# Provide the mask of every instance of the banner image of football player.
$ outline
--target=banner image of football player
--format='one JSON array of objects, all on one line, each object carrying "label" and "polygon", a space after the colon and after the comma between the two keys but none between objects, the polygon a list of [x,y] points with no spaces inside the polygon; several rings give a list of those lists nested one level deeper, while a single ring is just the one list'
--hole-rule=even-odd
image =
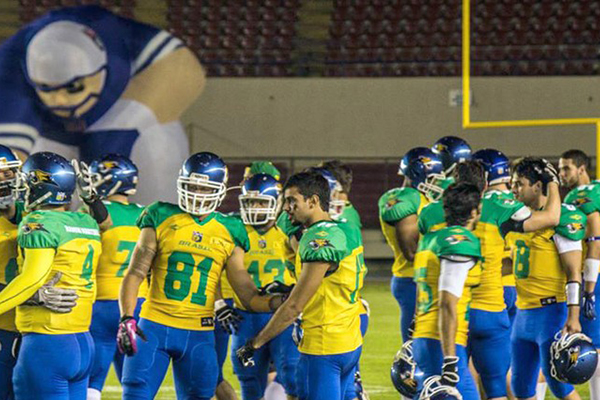
[{"label": "banner image of football player", "polygon": [[447,227],[425,234],[420,241],[414,263],[418,300],[412,348],[414,359],[422,372],[424,380],[433,376],[441,376],[442,385],[456,387],[465,399],[479,399],[474,381],[468,369],[467,343],[468,323],[468,306],[471,300],[472,288],[479,284],[481,276],[481,251],[479,239],[472,233],[480,216],[480,207],[481,189],[471,183],[459,182],[448,187],[443,196],[443,206]]},{"label": "banner image of football player", "polygon": [[[97,288],[96,302],[94,304],[90,332],[94,340],[95,354],[89,384],[87,400],[101,399],[101,394],[111,363],[113,363],[118,379],[121,381],[123,361],[123,355],[118,352],[114,334],[118,329],[120,315],[118,305],[119,288],[127,270],[132,254],[140,233],[136,223],[144,207],[129,201],[129,197],[136,193],[138,178],[138,170],[135,164],[127,157],[116,154],[109,154],[91,163],[90,170],[97,191],[107,209],[112,221],[112,227],[101,233],[102,253],[100,257],[96,274]],[[140,308],[147,290],[147,283],[143,282],[134,316],[138,317]]]},{"label": "banner image of football player", "polygon": [[[596,297],[600,288],[596,284],[600,267],[600,185],[596,182],[591,180],[588,172],[591,167],[590,159],[583,151],[574,149],[563,153],[559,160],[559,173],[562,186],[570,190],[563,202],[575,206],[587,216],[586,238],[584,247],[585,257],[583,267],[584,287],[581,322],[582,332],[592,339],[594,345],[598,350],[600,346],[600,305],[596,304]],[[600,400],[600,368],[598,368],[590,381],[590,395],[593,400]]]},{"label": "banner image of football player", "polygon": [[391,189],[382,195],[378,202],[380,223],[383,234],[394,255],[394,261],[392,268],[391,291],[401,309],[400,331],[404,342],[409,340],[409,330],[415,314],[416,294],[416,286],[413,280],[414,275],[413,262],[417,248],[419,237],[417,222],[418,215],[424,206],[429,203],[428,194],[437,193],[438,188],[430,183],[433,179],[439,181],[443,168],[441,161],[430,149],[423,147],[417,147],[406,153],[400,163],[398,174],[404,177],[403,187]]},{"label": "banner image of football player", "polygon": [[[573,206],[562,204],[559,222],[555,227],[541,229],[527,233],[510,233],[506,239],[510,249],[517,290],[517,311],[511,336],[511,369],[512,373],[511,386],[516,398],[529,398],[535,396],[540,368],[554,396],[563,399],[578,399],[579,396],[572,385],[560,382],[550,375],[550,348],[555,339],[556,332],[572,333],[581,332],[580,315],[582,248],[581,242],[585,235],[586,227],[586,215]],[[534,158],[525,158],[514,167],[512,189],[517,199],[532,209],[545,209],[548,199],[547,194],[551,187],[556,185],[554,177],[550,178],[544,175],[544,160]]]},{"label": "banner image of football player", "polygon": [[[179,205],[157,202],[145,208],[137,222],[141,232],[121,288],[119,299],[121,318],[117,338],[119,349],[127,355],[124,362],[122,382],[124,399],[154,398],[172,361],[177,397],[184,398],[211,399],[214,395],[217,384],[218,370],[214,331],[214,311],[215,295],[222,272],[226,269],[229,282],[246,308],[258,312],[271,312],[281,305],[284,296],[279,295],[259,296],[258,291],[244,267],[244,254],[249,248],[249,240],[244,226],[239,219],[226,216],[215,211],[225,197],[228,174],[227,165],[214,153],[203,152],[192,155],[184,162],[177,180]],[[140,313],[139,326],[134,316],[140,286],[151,271],[150,287]]]},{"label": "banner image of football player", "polygon": [[[16,307],[16,328],[24,334],[13,376],[15,398],[85,398],[93,358],[94,346],[89,330],[96,290],[95,273],[101,250],[99,223],[88,214],[66,211],[77,184],[78,172],[66,159],[53,153],[33,153],[22,166],[18,176],[17,188],[23,190],[25,210],[30,213],[20,222],[17,238],[19,249],[19,272],[0,293],[0,315]],[[48,281],[57,282],[57,274],[61,277],[57,287],[64,288],[63,294],[71,294],[71,305],[64,310],[28,305],[28,299]],[[102,209],[97,203],[90,206],[97,211]],[[43,296],[36,299],[39,304],[47,300]]]},{"label": "banner image of football player", "polygon": [[[76,158],[88,162],[110,153],[119,153],[132,159],[144,173],[140,177],[141,186],[134,200],[147,204],[157,199],[174,201],[176,192],[171,180],[190,151],[187,138],[179,121],[180,116],[200,94],[205,82],[204,72],[197,59],[181,40],[158,28],[118,16],[98,6],[80,6],[53,11],[25,26],[0,46],[0,97],[10,99],[0,111],[0,141],[25,154],[40,151],[53,151],[69,159]],[[169,149],[169,157],[163,156],[164,149]],[[158,186],[153,182],[165,182]]]},{"label": "banner image of football player", "polygon": [[362,337],[360,329],[360,292],[366,271],[360,232],[350,224],[333,221],[329,213],[330,190],[328,182],[321,174],[314,171],[307,171],[291,176],[284,186],[284,208],[293,222],[307,228],[300,241],[296,259],[296,272],[298,281],[285,303],[273,316],[264,329],[236,352],[241,365],[248,367],[253,366],[255,353],[286,329],[302,314],[303,336],[299,344],[300,358],[297,382],[300,399],[343,399],[349,382],[353,380],[353,374],[362,350]]}]

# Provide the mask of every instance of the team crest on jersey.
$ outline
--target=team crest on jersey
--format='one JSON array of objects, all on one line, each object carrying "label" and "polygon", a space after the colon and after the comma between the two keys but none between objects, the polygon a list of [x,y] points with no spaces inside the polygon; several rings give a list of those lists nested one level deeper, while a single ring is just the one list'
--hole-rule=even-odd
[{"label": "team crest on jersey", "polygon": [[455,234],[450,236],[445,238],[445,239],[449,244],[454,245],[464,242],[470,242],[471,240],[468,236],[460,234]]},{"label": "team crest on jersey", "polygon": [[587,197],[579,197],[574,201],[575,205],[580,206],[592,202],[590,201],[592,200]]},{"label": "team crest on jersey", "polygon": [[329,240],[325,239],[315,239],[309,242],[309,246],[315,251],[325,247],[332,247],[332,246]]},{"label": "team crest on jersey", "polygon": [[503,202],[504,205],[510,206],[515,204],[515,200],[511,199],[505,199]]},{"label": "team crest on jersey", "polygon": [[262,239],[258,241],[258,246],[261,250],[262,249],[266,248],[267,244],[266,240],[262,240]]},{"label": "team crest on jersey", "polygon": [[567,230],[568,228],[569,233],[573,234],[578,232],[584,229],[583,224],[581,223],[572,223],[567,225]]},{"label": "team crest on jersey", "polygon": [[203,234],[199,232],[195,231],[193,231],[192,240],[197,243],[201,242],[203,238]]},{"label": "team crest on jersey", "polygon": [[39,231],[48,232],[44,227],[45,226],[41,223],[27,223],[21,228],[23,233],[23,234],[27,235],[35,231]]},{"label": "team crest on jersey", "polygon": [[55,184],[53,180],[52,179],[51,174],[47,172],[39,170],[34,170],[29,173],[30,175],[30,179],[31,183],[35,185],[43,183],[48,183]]},{"label": "team crest on jersey", "polygon": [[385,205],[385,209],[388,210],[392,208],[397,204],[401,202],[402,201],[396,198],[392,198],[388,200]]}]

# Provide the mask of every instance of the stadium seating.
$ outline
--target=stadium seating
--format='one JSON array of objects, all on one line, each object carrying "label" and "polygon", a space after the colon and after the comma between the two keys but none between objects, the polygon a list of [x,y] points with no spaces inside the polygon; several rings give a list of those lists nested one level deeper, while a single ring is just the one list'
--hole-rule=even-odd
[{"label": "stadium seating", "polygon": [[89,5],[91,4],[100,5],[122,16],[130,18],[134,18],[134,9],[136,4],[136,0],[19,0],[20,5],[19,12],[19,16],[22,22],[27,23],[37,18],[50,10],[63,7],[82,5]]}]

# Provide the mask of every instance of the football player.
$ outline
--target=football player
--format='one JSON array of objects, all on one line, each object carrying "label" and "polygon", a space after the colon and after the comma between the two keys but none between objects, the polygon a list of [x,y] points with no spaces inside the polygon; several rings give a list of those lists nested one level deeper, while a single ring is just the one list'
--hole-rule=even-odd
[{"label": "football player", "polygon": [[392,268],[391,290],[401,309],[400,331],[404,342],[409,339],[409,329],[414,317],[416,297],[416,287],[413,279],[414,275],[413,262],[419,238],[419,234],[417,225],[418,215],[423,207],[429,202],[427,195],[431,193],[437,193],[430,181],[437,178],[442,172],[443,167],[439,158],[430,149],[423,147],[417,147],[406,153],[401,161],[398,174],[404,177],[403,187],[391,189],[382,195],[378,202],[380,224],[388,245],[392,248],[394,255],[394,261]]},{"label": "football player", "polygon": [[479,239],[472,233],[480,216],[481,189],[471,183],[459,182],[447,187],[442,199],[447,227],[425,234],[420,241],[414,263],[418,300],[412,348],[414,358],[425,379],[441,374],[441,384],[458,388],[464,399],[479,399],[476,387],[468,368],[467,346],[468,312],[472,287],[478,285],[481,275],[480,261],[481,256]]},{"label": "football player", "polygon": [[[575,206],[587,216],[586,246],[586,253],[583,272],[584,282],[584,288],[581,323],[583,333],[590,337],[596,348],[600,349],[600,321],[598,317],[600,305],[596,305],[596,291],[600,289],[596,283],[600,266],[600,185],[591,181],[588,171],[591,165],[589,157],[582,151],[573,149],[563,153],[559,160],[559,172],[562,186],[570,190],[565,198],[564,202]],[[590,395],[593,400],[600,400],[600,368],[598,368],[590,381]]]},{"label": "football player", "polygon": [[[250,240],[249,251],[245,254],[244,263],[257,288],[275,286],[279,283],[290,286],[296,281],[290,273],[290,265],[294,263],[295,255],[288,242],[288,238],[275,223],[280,206],[281,184],[270,175],[256,174],[245,181],[239,198],[241,216]],[[257,313],[246,310],[242,302],[234,295],[236,308],[242,319],[238,324],[237,331],[233,334],[232,345],[232,362],[234,371],[240,382],[243,400],[262,399],[266,388],[270,362],[274,363],[280,381],[283,385],[289,398],[297,398],[296,367],[299,357],[298,351],[292,339],[292,326],[288,328],[255,353],[255,365],[245,369],[235,355],[235,351],[244,346],[245,342],[259,333],[272,317],[272,313]]]},{"label": "football player", "polygon": [[[244,226],[238,219],[226,216],[215,211],[225,196],[228,173],[226,164],[214,153],[202,152],[190,156],[182,166],[177,183],[179,200],[178,205],[158,201],[145,208],[138,221],[141,232],[120,290],[119,301],[121,316],[117,339],[120,350],[127,355],[124,362],[122,383],[124,399],[139,398],[153,398],[159,389],[172,358],[175,384],[178,397],[186,398],[209,399],[215,395],[218,371],[214,330],[214,312],[215,294],[222,271],[226,270],[231,285],[246,308],[258,312],[271,312],[281,305],[283,296],[259,296],[258,291],[244,267],[244,253],[248,250],[249,240]],[[139,327],[134,317],[140,286],[151,270],[150,290],[141,309]]]},{"label": "football player", "polygon": [[353,177],[352,169],[347,165],[338,160],[332,160],[321,163],[319,166],[329,171],[340,184],[342,189],[339,198],[345,202],[342,214],[339,218],[355,225],[360,229],[362,229],[362,225],[359,214],[356,209],[350,201],[349,198]]},{"label": "football player", "polygon": [[[98,194],[103,201],[112,220],[112,227],[101,234],[102,251],[96,275],[97,283],[97,292],[90,329],[95,345],[95,355],[90,378],[87,400],[99,400],[112,361],[119,381],[122,375],[123,355],[118,352],[114,336],[118,329],[119,319],[118,296],[120,285],[127,270],[132,253],[140,233],[136,222],[144,207],[129,201],[129,197],[136,193],[138,180],[138,169],[129,158],[116,154],[109,154],[90,164],[90,170]],[[143,282],[134,317],[138,318],[140,306],[147,291],[147,283]]]},{"label": "football player", "polygon": [[321,174],[308,171],[291,176],[284,187],[284,208],[292,220],[307,228],[300,241],[296,261],[296,270],[298,282],[281,308],[277,311],[263,330],[237,351],[237,356],[243,365],[251,367],[255,353],[292,324],[302,312],[304,332],[299,348],[301,354],[297,381],[300,398],[342,400],[349,381],[353,380],[353,373],[362,349],[362,336],[360,330],[360,292],[366,271],[360,232],[350,224],[333,221],[328,211],[330,195],[328,182]]},{"label": "football player", "polygon": [[[559,382],[550,375],[550,348],[558,331],[569,333],[580,332],[581,326],[579,321],[581,288],[582,240],[585,236],[586,216],[572,205],[562,205],[559,223],[553,228],[540,229],[527,233],[510,233],[507,238],[511,253],[517,291],[517,311],[511,336],[511,385],[514,395],[518,398],[530,398],[536,395],[536,388],[540,367],[554,396],[563,399],[578,399],[579,395],[570,384]],[[547,173],[546,163],[541,159],[527,157],[514,167],[512,189],[517,199],[532,209],[545,209],[548,205],[548,191],[557,189],[558,177]]]},{"label": "football player", "polygon": [[[65,211],[81,176],[66,159],[53,153],[35,153],[24,163],[18,176],[18,186],[24,193],[25,209],[30,212],[21,222],[17,239],[20,250],[20,272],[0,293],[0,315],[16,307],[16,325],[18,330],[24,334],[14,372],[13,382],[16,398],[85,398],[94,349],[93,340],[89,332],[95,293],[95,273],[101,250],[99,225],[89,214]],[[77,300],[70,313],[60,314],[45,308],[22,304],[57,273],[62,273],[61,287],[75,289],[76,293],[71,300]],[[99,222],[106,222],[107,214],[101,203],[96,201],[89,206]]]},{"label": "football player", "polygon": [[[180,116],[201,93],[205,82],[204,72],[196,57],[181,40],[158,28],[118,16],[98,6],[81,6],[53,11],[25,26],[0,46],[0,97],[12,99],[0,109],[0,141],[25,153],[48,150],[70,158],[79,158],[87,162],[109,153],[120,153],[130,158],[144,171],[136,200],[145,203],[158,199],[175,200],[175,186],[170,178],[176,174],[183,160],[189,155],[188,140],[179,121]],[[169,149],[169,157],[162,157],[163,149]],[[158,186],[154,182],[166,182]]]},{"label": "football player", "polygon": [[453,136],[445,136],[435,142],[431,149],[440,159],[442,161],[444,172],[433,182],[439,190],[431,193],[430,198],[435,200],[439,200],[442,194],[444,189],[454,182],[451,174],[458,163],[469,160],[471,157],[472,150],[468,143],[463,139]]}]

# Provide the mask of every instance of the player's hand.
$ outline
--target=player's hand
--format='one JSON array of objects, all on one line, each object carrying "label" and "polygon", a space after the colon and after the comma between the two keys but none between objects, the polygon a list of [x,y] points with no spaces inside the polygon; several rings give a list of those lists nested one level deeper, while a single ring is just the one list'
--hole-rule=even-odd
[{"label": "player's hand", "polygon": [[117,343],[119,352],[128,356],[132,356],[136,354],[137,350],[137,346],[136,337],[139,336],[142,340],[147,341],[146,337],[142,330],[138,327],[135,319],[130,316],[123,316],[120,321],[117,334]]},{"label": "player's hand", "polygon": [[292,290],[295,285],[287,285],[278,281],[274,281],[258,289],[260,295],[276,294],[289,294]]},{"label": "player's hand", "polygon": [[55,286],[60,280],[62,276],[62,272],[57,272],[54,276],[35,293],[30,299],[23,303],[24,305],[37,306],[42,306],[56,313],[70,313],[77,303],[78,296],[75,289],[71,289],[59,288]]},{"label": "player's hand", "polygon": [[578,317],[573,317],[569,315],[565,324],[561,332],[561,335],[579,333],[581,332],[582,328]]},{"label": "player's hand", "polygon": [[361,297],[361,302],[363,305],[365,309],[367,316],[371,317],[370,316],[370,312],[371,312],[369,303],[365,299]]},{"label": "player's hand", "polygon": [[445,356],[442,367],[441,382],[442,384],[451,386],[455,388],[460,379],[458,372],[458,364],[459,358],[456,356]]},{"label": "player's hand", "polygon": [[303,337],[302,319],[302,315],[301,315],[294,321],[293,325],[292,334],[292,339],[296,346],[299,347]]},{"label": "player's hand", "polygon": [[215,302],[215,318],[222,328],[224,330],[228,333],[231,334],[238,331],[239,323],[243,318],[233,307],[228,305],[224,300],[220,299]]},{"label": "player's hand", "polygon": [[254,338],[252,338],[247,340],[246,344],[240,348],[236,352],[236,356],[238,360],[242,365],[244,367],[253,367],[255,364],[253,357],[256,350],[253,345]]},{"label": "player's hand", "polygon": [[592,292],[584,292],[583,297],[582,310],[585,317],[590,320],[595,320],[597,316],[595,308],[595,294]]},{"label": "player's hand", "polygon": [[408,329],[408,339],[411,340],[412,340],[413,335],[415,330],[416,321],[416,317],[415,319],[414,315],[410,325]]},{"label": "player's hand", "polygon": [[558,185],[560,185],[560,182],[559,175],[556,169],[552,163],[545,159],[541,159],[545,163],[544,168],[543,179],[548,183],[553,182],[557,184]]}]

